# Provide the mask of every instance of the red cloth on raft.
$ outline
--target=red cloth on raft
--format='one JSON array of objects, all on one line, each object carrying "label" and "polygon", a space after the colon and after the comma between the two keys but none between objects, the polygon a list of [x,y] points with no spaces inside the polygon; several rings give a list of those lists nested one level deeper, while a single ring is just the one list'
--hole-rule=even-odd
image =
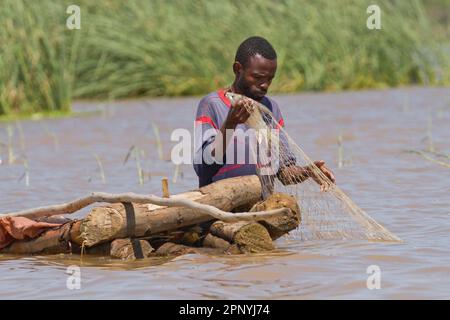
[{"label": "red cloth on raft", "polygon": [[0,219],[0,250],[6,247],[16,240],[20,240],[36,238],[44,231],[50,228],[59,226],[62,224],[55,223],[39,222],[23,217],[4,217]]}]

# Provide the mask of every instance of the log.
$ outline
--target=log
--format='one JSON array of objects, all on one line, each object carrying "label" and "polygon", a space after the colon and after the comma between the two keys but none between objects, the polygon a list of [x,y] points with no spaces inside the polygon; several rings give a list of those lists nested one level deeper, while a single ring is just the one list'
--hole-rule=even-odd
[{"label": "log", "polygon": [[238,255],[244,253],[246,252],[244,251],[242,251],[239,246],[238,244],[233,244],[223,253],[230,255]]},{"label": "log", "polygon": [[233,255],[241,254],[244,252],[240,249],[238,244],[232,244],[229,242],[219,237],[216,237],[210,233],[209,232],[204,239],[203,243],[203,247],[206,248],[211,248],[217,250],[219,253]]},{"label": "log", "polygon": [[[84,244],[86,253],[95,254],[111,253],[112,240],[132,237],[145,237],[149,239],[161,237],[160,243],[156,244],[156,248],[168,241],[197,246],[202,242],[198,239],[205,237],[214,219],[206,213],[183,207],[166,207],[149,204],[139,204],[127,205],[133,210],[134,220],[128,220],[124,204],[116,204],[108,206],[93,208],[86,219],[71,221],[58,228],[51,229],[45,232],[38,238],[26,241],[17,241],[0,252],[24,254],[43,253],[48,254],[72,252],[76,253],[80,252],[80,247]],[[297,227],[300,221],[300,211],[295,198],[284,194],[274,194],[264,201],[260,201],[261,187],[257,176],[248,176],[223,180],[197,190],[173,196],[169,199],[190,199],[204,204],[213,205],[222,210],[233,211],[244,207],[251,208],[251,212],[284,208],[288,208],[285,214],[270,218],[259,218],[260,224],[266,227],[271,238],[275,239]],[[264,236],[264,231],[254,224],[241,223],[242,230],[238,230],[231,236],[216,237],[218,231],[214,234],[208,234],[203,242],[204,246],[232,253],[264,251],[273,247]],[[259,237],[245,230],[253,230]],[[112,256],[123,257],[123,255],[114,253]],[[241,233],[241,238],[235,236]],[[216,244],[220,239],[221,245]]]},{"label": "log", "polygon": [[182,244],[190,246],[197,246],[200,242],[202,234],[202,229],[198,226],[194,226],[185,231],[183,235],[179,241]]},{"label": "log", "polygon": [[57,228],[50,229],[44,232],[37,238],[29,240],[17,241],[13,243],[9,246],[1,250],[2,253],[25,254],[33,254],[37,253],[50,254],[80,252],[80,246],[82,242],[79,236],[79,229],[81,222],[79,221],[72,221]]},{"label": "log", "polygon": [[[134,218],[130,227],[127,223],[127,216],[123,204],[116,204],[108,206],[93,208],[85,219],[68,223],[59,228],[48,230],[35,239],[24,241],[16,241],[8,247],[1,250],[0,252],[22,254],[79,252],[79,246],[92,247],[101,243],[106,243],[115,239],[130,238],[129,232],[134,233],[133,237],[141,237],[151,235],[157,235],[167,231],[172,231],[185,227],[212,220],[212,217],[208,214],[184,207],[166,207],[149,204],[133,204]],[[213,205],[221,210],[231,211],[235,208],[248,204],[253,205],[260,200],[261,188],[259,180],[256,176],[242,177],[222,180],[194,191],[172,196],[169,200],[184,199],[192,200],[202,204]],[[86,250],[87,253],[96,251],[94,250]]]},{"label": "log", "polygon": [[217,237],[209,233],[210,234],[207,234],[203,241],[203,247],[215,248],[224,250],[225,252],[231,245],[231,243],[219,237]]},{"label": "log", "polygon": [[284,215],[280,215],[270,218],[265,218],[258,221],[261,224],[267,229],[272,239],[275,240],[284,235],[297,228],[301,221],[301,214],[297,199],[295,197],[288,194],[280,193],[274,193],[264,200],[257,203],[250,210],[251,212],[271,210],[281,208],[289,208],[290,212]]},{"label": "log", "polygon": [[[93,208],[86,218],[82,222],[80,227],[82,242],[88,247],[120,238],[148,236],[189,226],[212,220],[211,216],[203,212],[185,207],[165,207],[148,204],[129,204],[127,208],[121,203],[101,207]],[[202,204],[211,205],[223,211],[231,211],[236,208],[248,204],[253,205],[261,199],[261,185],[257,176],[247,176],[221,180],[194,191],[177,195],[170,198],[190,199]],[[127,222],[127,209],[129,213]]]},{"label": "log", "polygon": [[183,245],[169,242],[167,242],[157,249],[154,255],[157,256],[178,256],[186,254],[200,254],[204,255],[211,254],[223,254],[223,250],[215,248],[196,248]]},{"label": "log", "polygon": [[151,246],[148,241],[144,240],[124,239],[117,239],[111,242],[110,253],[111,258],[118,258],[124,260],[134,260],[139,259],[148,258],[154,250]]},{"label": "log", "polygon": [[218,221],[211,225],[210,231],[212,235],[219,237],[233,244],[236,244],[239,249],[242,253],[254,253],[267,251],[275,249],[271,238],[266,228],[256,222],[249,222],[245,221],[233,223],[229,223]]},{"label": "log", "polygon": [[179,244],[171,243],[172,242],[167,242],[164,244],[156,250],[156,255],[159,256],[180,255],[192,253],[196,253],[195,248]]}]

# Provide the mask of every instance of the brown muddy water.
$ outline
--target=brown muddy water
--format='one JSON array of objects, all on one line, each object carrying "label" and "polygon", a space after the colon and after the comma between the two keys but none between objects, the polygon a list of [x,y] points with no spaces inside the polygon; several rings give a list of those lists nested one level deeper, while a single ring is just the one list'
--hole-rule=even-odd
[{"label": "brown muddy water", "polygon": [[[160,259],[128,263],[96,258],[80,257],[76,255],[17,257],[0,255],[0,299],[22,299],[26,298],[51,299],[275,299],[332,298],[345,299],[450,298],[450,169],[404,150],[433,149],[444,156],[432,155],[439,161],[450,163],[450,89],[409,88],[405,89],[340,93],[286,95],[276,97],[284,114],[287,130],[302,148],[314,159],[325,159],[334,170],[339,185],[362,209],[405,241],[401,244],[373,243],[361,241],[301,241],[294,235],[276,241],[278,251],[268,254],[233,257],[221,256],[186,255],[172,260]],[[171,147],[170,134],[176,127],[192,130],[195,106],[200,98],[160,99],[106,103],[77,103],[74,108],[79,111],[100,110],[88,116],[52,120],[26,121],[0,124],[0,138],[2,143],[0,173],[0,213],[67,201],[94,191],[151,193],[160,194],[160,176],[174,177],[175,166],[169,161],[160,160],[154,128],[159,130],[163,150],[162,159],[169,159]],[[176,182],[170,182],[171,193],[177,193],[196,188],[197,180],[191,165],[181,167]],[[69,276],[66,272],[70,265],[81,266],[81,290],[69,290],[65,284]],[[368,290],[366,282],[369,276],[367,270],[370,265],[377,265],[381,272],[381,289]],[[339,169],[337,137],[342,132],[345,164]],[[133,154],[124,165],[124,159],[133,144],[139,149],[139,162]],[[145,171],[144,184],[140,185],[137,169],[138,165]],[[8,165],[8,144],[16,159]],[[87,209],[77,213],[78,217],[87,213]],[[104,174],[104,182],[97,157],[100,161]],[[28,170],[23,165],[26,157]]]}]

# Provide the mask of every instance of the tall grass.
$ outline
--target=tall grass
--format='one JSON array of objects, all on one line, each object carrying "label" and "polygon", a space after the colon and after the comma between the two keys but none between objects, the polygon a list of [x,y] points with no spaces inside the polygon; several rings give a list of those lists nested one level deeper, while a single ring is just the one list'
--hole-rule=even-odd
[{"label": "tall grass", "polygon": [[0,55],[0,114],[7,114],[16,112],[31,113],[42,111],[59,111],[69,110],[72,96],[71,89],[75,64],[74,55],[69,44],[73,42],[72,36],[64,30],[65,17],[60,13],[65,11],[63,4],[56,4],[49,1],[18,1],[4,0],[0,12],[0,44],[1,48]]},{"label": "tall grass", "polygon": [[432,84],[450,82],[448,65],[444,65],[445,50],[437,47],[437,42],[420,0],[403,1],[377,0],[382,12],[382,30],[367,30],[366,25],[368,0],[312,1],[305,0],[261,1],[216,0],[188,1],[178,0],[164,1],[130,0],[126,2],[110,0],[95,1],[78,0],[77,4],[81,7],[81,30],[66,30],[65,25],[67,4],[61,1],[43,0],[38,1],[16,0],[3,0],[0,15],[0,43],[1,47],[0,68],[5,71],[0,74],[0,113],[49,111],[69,108],[71,98],[117,98],[138,96],[187,95],[199,95],[229,84],[233,77],[231,66],[236,48],[242,40],[251,35],[261,35],[270,40],[278,51],[279,68],[272,87],[275,92],[292,92],[302,90],[336,90],[352,88],[380,87],[416,83]]}]

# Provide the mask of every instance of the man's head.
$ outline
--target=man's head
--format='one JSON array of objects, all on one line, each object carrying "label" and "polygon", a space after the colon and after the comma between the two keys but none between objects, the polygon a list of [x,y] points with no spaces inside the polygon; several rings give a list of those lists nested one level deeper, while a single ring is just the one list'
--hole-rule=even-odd
[{"label": "man's head", "polygon": [[236,54],[235,61],[233,65],[233,70],[235,74],[235,79],[234,86],[243,94],[255,100],[261,100],[267,92],[272,80],[275,75],[277,67],[277,56],[275,51],[271,44],[265,39],[261,37],[254,36],[243,41],[238,48]]}]

